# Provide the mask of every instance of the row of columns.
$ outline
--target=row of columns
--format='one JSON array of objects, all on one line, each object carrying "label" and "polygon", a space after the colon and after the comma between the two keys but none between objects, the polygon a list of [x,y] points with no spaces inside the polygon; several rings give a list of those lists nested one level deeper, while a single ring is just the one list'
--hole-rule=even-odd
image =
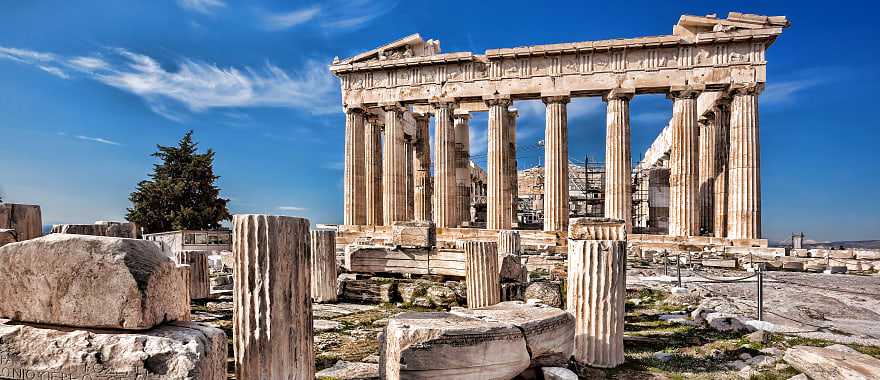
[{"label": "row of columns", "polygon": [[[401,119],[403,109],[399,105],[385,106],[384,145],[379,152],[379,127],[373,119],[367,123],[365,136],[363,112],[356,108],[348,110],[346,120],[345,199],[345,224],[390,225],[392,221],[432,219],[438,227],[457,227],[469,219],[469,118],[467,114],[454,115],[454,102],[433,103],[435,122],[434,178],[430,174],[431,161],[428,142],[428,116],[416,117],[416,136],[407,142]],[[691,87],[672,88],[669,94],[674,106],[671,124],[669,235],[692,236],[711,231],[715,236],[739,239],[760,239],[760,155],[757,98],[762,86],[751,85],[731,88],[729,104],[720,100],[709,116],[701,119],[697,113],[698,89]],[[515,227],[517,206],[516,113],[510,110],[511,98],[504,96],[484,98],[488,108],[487,229],[506,229]],[[607,104],[606,137],[605,216],[625,221],[627,230],[632,230],[631,139],[629,104],[634,91],[618,89],[609,92],[604,98]],[[544,198],[544,231],[564,231],[568,226],[569,209],[567,105],[571,99],[567,94],[542,97],[546,107]]]}]

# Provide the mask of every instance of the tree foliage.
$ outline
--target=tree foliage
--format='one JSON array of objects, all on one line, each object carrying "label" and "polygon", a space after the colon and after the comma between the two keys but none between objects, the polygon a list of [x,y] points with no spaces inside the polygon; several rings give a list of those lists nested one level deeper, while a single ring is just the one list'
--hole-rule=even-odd
[{"label": "tree foliage", "polygon": [[157,146],[158,151],[150,155],[160,159],[160,163],[155,164],[149,180],[141,181],[129,198],[133,205],[128,210],[126,218],[144,228],[146,233],[152,233],[184,229],[199,230],[218,229],[221,221],[231,219],[227,206],[228,200],[220,197],[220,190],[214,184],[219,177],[213,174],[214,150],[208,149],[206,153],[197,153],[198,144],[193,142],[192,136],[193,132],[189,130],[176,146]]}]

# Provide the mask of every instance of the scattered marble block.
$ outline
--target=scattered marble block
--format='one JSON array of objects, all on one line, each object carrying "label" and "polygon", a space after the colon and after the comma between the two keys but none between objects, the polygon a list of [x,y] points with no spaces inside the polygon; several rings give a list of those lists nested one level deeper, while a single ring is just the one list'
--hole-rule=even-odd
[{"label": "scattered marble block", "polygon": [[144,331],[98,330],[81,330],[69,328],[20,324],[6,320],[0,320],[0,378],[45,379],[182,379],[217,380],[226,378],[227,339],[222,330],[196,322],[172,322]]},{"label": "scattered marble block", "polygon": [[880,379],[880,359],[852,350],[805,346],[796,346],[787,350],[783,358],[785,362],[814,380],[857,379]]},{"label": "scattered marble block", "polygon": [[574,345],[575,321],[572,315],[561,309],[541,304],[528,304],[521,302],[503,302],[498,304],[478,309],[471,309],[453,308],[452,313],[458,315],[475,317],[486,321],[505,322],[513,325],[520,329],[524,335],[531,358],[531,367],[566,366],[572,355]]},{"label": "scattered marble block", "polygon": [[541,369],[544,380],[578,380],[578,377],[575,373],[568,369],[563,367],[543,367]]},{"label": "scattered marble block", "polygon": [[210,279],[210,270],[208,264],[208,258],[210,255],[210,251],[185,250],[176,252],[176,260],[178,264],[185,265],[189,265],[191,269],[190,283],[190,295],[191,299],[206,299],[210,297],[211,280]]},{"label": "scattered marble block", "polygon": [[40,206],[36,205],[32,205],[5,203],[0,203],[0,229],[10,229],[16,231],[18,241],[22,241],[32,239],[42,235],[42,223]]},{"label": "scattered marble block", "polygon": [[6,245],[0,248],[0,317],[25,322],[79,327],[141,330],[154,327],[165,321],[188,320],[190,315],[189,294],[180,290],[188,288],[174,262],[149,241],[80,235],[52,234],[44,237]]},{"label": "scattered marble block", "polygon": [[507,322],[491,321],[443,312],[425,313],[403,313],[389,320],[380,340],[380,377],[388,380],[411,379],[453,379],[462,380],[511,379],[529,367],[530,358],[525,339],[520,329]]},{"label": "scattered marble block", "polygon": [[535,299],[541,300],[542,303],[549,306],[561,308],[563,307],[563,301],[561,289],[561,285],[558,283],[547,281],[534,281],[525,288],[524,295],[524,300]]},{"label": "scattered marble block", "polygon": [[375,363],[354,362],[350,362],[339,360],[334,366],[318,372],[315,376],[317,380],[379,380],[379,364]]},{"label": "scattered marble block", "polygon": [[392,302],[397,299],[397,287],[395,283],[382,283],[369,279],[364,280],[340,280],[339,284],[340,288],[340,298],[351,301],[377,303],[387,303]]},{"label": "scattered marble block", "polygon": [[736,258],[732,259],[702,259],[701,265],[705,267],[726,268],[738,268],[738,262]]},{"label": "scattered marble block", "polygon": [[433,221],[399,221],[392,224],[392,237],[391,241],[392,245],[413,248],[428,248],[436,246],[436,229]]}]

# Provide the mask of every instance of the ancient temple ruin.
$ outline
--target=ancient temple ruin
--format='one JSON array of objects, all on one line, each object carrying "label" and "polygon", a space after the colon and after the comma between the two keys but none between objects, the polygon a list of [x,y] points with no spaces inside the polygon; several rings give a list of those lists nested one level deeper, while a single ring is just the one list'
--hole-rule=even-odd
[{"label": "ancient temple ruin", "polygon": [[[470,52],[441,53],[439,40],[424,40],[418,33],[346,59],[336,59],[329,69],[340,78],[344,112],[346,116],[344,197],[344,225],[340,229],[340,241],[347,242],[366,235],[387,234],[393,221],[433,220],[438,228],[438,241],[451,240],[449,236],[478,236],[474,227],[496,230],[516,228],[516,112],[510,107],[514,100],[542,99],[546,107],[543,231],[522,231],[534,239],[554,241],[555,246],[564,246],[569,214],[567,104],[575,97],[601,97],[607,104],[604,217],[623,220],[629,232],[633,227],[633,176],[629,101],[640,94],[666,94],[672,102],[673,116],[667,129],[649,151],[640,167],[653,167],[659,160],[669,172],[668,236],[697,245],[768,246],[761,234],[761,183],[758,100],[766,81],[766,51],[789,24],[788,19],[731,12],[727,17],[682,15],[670,35],[494,49],[478,54]],[[461,207],[473,194],[462,178],[469,146],[469,115],[488,111],[488,151],[485,224],[478,223]],[[642,242],[667,243],[668,237],[634,234],[629,237]],[[434,118],[434,142],[429,141],[429,122]]]}]

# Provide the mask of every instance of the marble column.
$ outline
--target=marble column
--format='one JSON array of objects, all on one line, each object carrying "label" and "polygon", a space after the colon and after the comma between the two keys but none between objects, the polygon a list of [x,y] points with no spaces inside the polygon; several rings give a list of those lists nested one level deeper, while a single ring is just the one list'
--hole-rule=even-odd
[{"label": "marble column", "polygon": [[385,112],[385,125],[383,151],[383,225],[391,226],[394,221],[406,221],[406,173],[405,168],[406,152],[404,144],[404,128],[401,118],[403,109],[398,105],[388,105],[383,108]]},{"label": "marble column", "polygon": [[382,148],[381,143],[382,127],[378,117],[371,116],[367,118],[367,123],[365,129],[365,174],[366,186],[365,191],[366,213],[366,224],[374,226],[383,224],[382,168]]},{"label": "marble column", "polygon": [[509,134],[505,130],[509,119],[508,108],[511,102],[509,98],[498,97],[485,100],[489,109],[488,126],[487,191],[487,229],[508,229],[512,224],[509,187],[506,183],[507,156],[509,145]]},{"label": "marble column", "polygon": [[415,194],[415,182],[414,178],[415,174],[415,147],[414,136],[406,136],[404,145],[405,147],[405,172],[406,176],[405,187],[405,210],[406,220],[414,220]]},{"label": "marble column", "polygon": [[568,271],[567,309],[575,318],[575,333],[574,360],[582,364],[603,368],[612,368],[624,363],[624,349],[623,344],[626,289],[626,240],[623,221],[610,222],[606,220],[595,226],[579,221],[570,235],[577,238],[569,240]]},{"label": "marble column", "polygon": [[700,211],[699,218],[700,222],[699,229],[700,234],[706,233],[713,234],[714,226],[714,199],[715,195],[714,186],[714,181],[716,174],[716,162],[715,158],[716,154],[716,127],[714,115],[711,113],[699,118],[699,183],[698,192],[700,207]]},{"label": "marble column", "polygon": [[762,89],[763,85],[742,86],[732,89],[732,97],[730,113],[729,140],[730,146],[728,164],[728,210],[727,237],[733,239],[761,239],[761,195],[759,121],[758,96]]},{"label": "marble column", "polygon": [[469,150],[470,146],[469,121],[470,115],[466,113],[462,114],[455,114],[454,118],[456,146],[456,182],[458,206],[458,214],[461,226],[470,226],[470,199],[471,201],[470,170],[469,166],[470,158]]},{"label": "marble column", "polygon": [[464,241],[462,245],[465,253],[467,306],[472,309],[494,305],[500,302],[501,293],[498,260],[497,243],[482,241]]},{"label": "marble column", "polygon": [[336,249],[336,232],[331,230],[316,230],[311,232],[310,248],[311,254],[311,297],[314,302],[325,303],[332,303],[337,301],[337,272]]},{"label": "marble column", "polygon": [[500,230],[498,236],[498,256],[500,279],[502,283],[516,282],[521,283],[527,282],[528,273],[521,261],[521,240],[519,231],[515,230]]},{"label": "marble column", "polygon": [[729,124],[730,120],[729,103],[729,99],[725,99],[727,100],[716,105],[714,113],[716,134],[715,141],[716,146],[715,153],[715,164],[716,170],[713,189],[714,191],[714,226],[713,231],[715,237],[727,237],[727,204],[728,190],[727,183],[728,175],[729,139]]},{"label": "marble column", "polygon": [[414,166],[416,171],[415,178],[414,220],[433,220],[432,209],[432,201],[433,185],[431,175],[431,165],[429,125],[430,119],[428,115],[416,115],[416,149],[414,158],[415,162]]},{"label": "marble column", "polygon": [[177,263],[183,265],[189,265],[191,270],[190,281],[188,284],[190,287],[190,298],[193,300],[206,299],[210,297],[210,271],[208,261],[208,256],[212,253],[208,251],[186,250],[176,252]]},{"label": "marble column", "polygon": [[301,218],[261,215],[234,215],[233,220],[233,253],[234,259],[233,328],[235,370],[237,379],[313,379],[315,370],[313,344],[311,285],[311,262],[309,242],[309,220]]},{"label": "marble column", "polygon": [[357,107],[347,107],[346,112],[344,172],[344,225],[362,225],[366,223],[365,183],[364,130],[364,117],[363,110]]},{"label": "marble column", "polygon": [[434,220],[437,227],[458,227],[458,208],[455,165],[455,131],[452,119],[452,113],[453,103],[434,103],[435,121],[435,136],[434,203]]},{"label": "marble column", "polygon": [[508,127],[505,129],[508,131],[510,143],[509,143],[507,167],[507,176],[508,186],[511,196],[511,213],[512,227],[518,227],[518,166],[516,142],[516,133],[518,113],[518,109],[510,108],[508,114]]},{"label": "marble column", "polygon": [[543,97],[546,109],[545,144],[544,203],[543,207],[544,219],[544,231],[563,231],[567,228],[569,216],[569,181],[567,117],[567,104],[571,99],[567,96]]},{"label": "marble column", "polygon": [[607,103],[606,125],[605,164],[605,193],[604,214],[605,218],[624,220],[627,231],[632,231],[632,202],[631,135],[629,109],[629,101],[633,95],[632,91],[613,90],[604,98]]},{"label": "marble column", "polygon": [[673,115],[671,123],[672,137],[670,160],[670,195],[669,218],[669,236],[691,236],[698,235],[699,229],[698,177],[699,173],[698,156],[698,129],[696,105],[696,98],[699,92],[688,89],[672,90],[670,96],[673,100]]}]

